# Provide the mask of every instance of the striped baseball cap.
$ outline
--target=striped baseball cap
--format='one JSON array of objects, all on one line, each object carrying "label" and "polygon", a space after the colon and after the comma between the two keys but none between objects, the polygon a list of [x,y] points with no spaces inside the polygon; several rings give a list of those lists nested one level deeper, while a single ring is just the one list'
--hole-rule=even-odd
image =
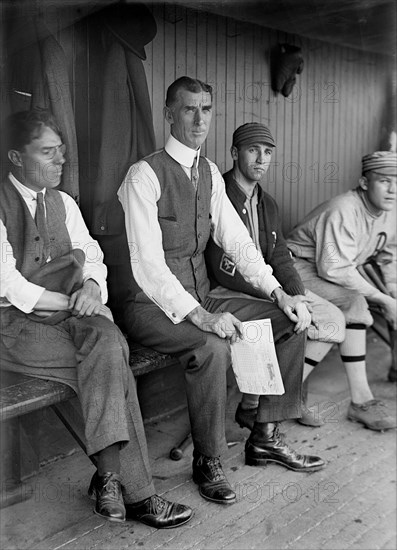
[{"label": "striped baseball cap", "polygon": [[242,125],[234,131],[232,145],[237,147],[241,145],[253,143],[264,143],[271,146],[275,147],[276,145],[270,131],[264,124],[256,122],[250,122]]},{"label": "striped baseball cap", "polygon": [[389,151],[378,151],[371,154],[365,155],[362,159],[362,171],[363,175],[365,172],[372,171],[382,175],[386,175],[397,176],[397,153]]}]

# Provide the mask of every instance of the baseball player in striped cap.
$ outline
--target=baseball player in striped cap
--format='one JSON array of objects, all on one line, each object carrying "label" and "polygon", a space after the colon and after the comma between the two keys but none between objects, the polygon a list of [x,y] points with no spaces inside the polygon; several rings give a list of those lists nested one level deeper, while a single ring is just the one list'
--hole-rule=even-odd
[{"label": "baseball player in striped cap", "polygon": [[[395,338],[397,325],[396,301],[397,293],[396,228],[397,170],[397,153],[388,151],[379,151],[363,156],[362,161],[362,173],[356,188],[323,203],[307,215],[305,219],[294,228],[287,239],[288,245],[295,258],[295,266],[307,288],[339,306],[345,313],[347,329],[355,332],[356,345],[346,351],[344,361],[349,379],[355,380],[356,391],[348,410],[348,418],[362,423],[371,429],[383,429],[396,426],[395,419],[388,418],[384,407],[372,394],[365,376],[365,328],[374,322],[368,307],[378,308],[388,323],[391,337],[392,361],[388,377],[391,382],[396,382]],[[350,293],[358,293],[366,299],[361,309],[350,310],[347,305]]]}]

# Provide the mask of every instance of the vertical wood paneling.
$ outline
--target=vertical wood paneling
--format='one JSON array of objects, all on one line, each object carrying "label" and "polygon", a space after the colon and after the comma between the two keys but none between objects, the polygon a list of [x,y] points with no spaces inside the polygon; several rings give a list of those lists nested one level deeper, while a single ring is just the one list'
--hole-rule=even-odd
[{"label": "vertical wood paneling", "polygon": [[[279,202],[286,231],[319,203],[354,186],[360,173],[360,160],[362,155],[378,148],[386,93],[387,61],[380,56],[296,36],[206,13],[178,7],[174,12],[176,22],[172,23],[167,19],[163,6],[152,5],[158,26],[158,33],[151,47],[147,49],[148,59],[145,65],[150,86],[157,145],[162,146],[170,130],[163,120],[162,111],[165,90],[174,78],[186,74],[205,80],[214,87],[214,112],[212,126],[203,152],[224,171],[231,168],[230,148],[232,135],[235,128],[246,122],[261,121],[269,126],[277,142],[273,164],[262,184]],[[278,42],[287,42],[301,47],[305,62],[303,73],[297,76],[297,83],[289,99],[270,90],[270,50]]]}]

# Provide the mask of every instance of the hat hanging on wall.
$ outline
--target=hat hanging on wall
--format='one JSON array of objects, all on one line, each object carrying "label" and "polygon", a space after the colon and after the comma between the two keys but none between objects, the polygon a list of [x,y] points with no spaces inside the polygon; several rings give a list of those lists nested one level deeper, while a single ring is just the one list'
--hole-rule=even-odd
[{"label": "hat hanging on wall", "polygon": [[271,63],[271,67],[272,89],[276,92],[281,92],[284,97],[289,97],[296,82],[296,74],[302,73],[304,62],[300,47],[287,44],[278,44],[275,50],[272,54]]},{"label": "hat hanging on wall", "polygon": [[142,60],[146,60],[146,55],[144,46],[152,41],[156,35],[157,31],[157,27],[156,22],[149,8],[144,4],[136,2],[129,3],[119,2],[120,3],[110,5],[100,11],[100,16],[103,23],[109,30],[123,45],[131,50]]}]

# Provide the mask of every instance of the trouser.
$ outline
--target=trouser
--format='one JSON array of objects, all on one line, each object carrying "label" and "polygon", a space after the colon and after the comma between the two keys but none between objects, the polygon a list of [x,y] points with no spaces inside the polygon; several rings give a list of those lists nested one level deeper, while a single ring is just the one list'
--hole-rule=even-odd
[{"label": "trouser", "polygon": [[346,325],[353,324],[362,324],[366,326],[371,326],[373,322],[365,297],[353,290],[350,290],[321,278],[318,274],[316,265],[306,260],[298,258],[294,258],[294,266],[300,276],[305,287],[306,288],[337,306],[343,312],[346,321]]},{"label": "trouser", "polygon": [[[226,394],[227,388],[226,373],[231,363],[230,343],[214,334],[203,331],[186,320],[175,325],[154,303],[131,302],[126,309],[126,329],[130,336],[142,344],[158,351],[177,356],[184,370],[185,382],[193,442],[196,450],[207,456],[218,456],[226,451],[225,427]],[[261,300],[239,298],[217,299],[208,297],[202,305],[208,312],[217,313],[227,311],[235,315],[241,321],[245,321],[266,318],[271,318],[275,346],[285,390],[285,394],[280,396],[268,395],[260,397],[257,422],[269,422],[280,421],[301,416],[301,384],[306,338],[306,333],[295,334],[294,325],[274,303]]]},{"label": "trouser", "polygon": [[14,330],[2,335],[0,341],[1,364],[3,369],[26,374],[40,378],[56,380],[67,384],[75,390],[80,401],[85,427],[87,454],[92,455],[113,444],[120,443],[120,461],[124,490],[130,501],[140,501],[155,493],[150,470],[145,434],[135,386],[135,381],[128,364],[128,346],[122,334],[116,325],[103,316],[79,318],[72,316],[56,325],[48,325],[33,321],[24,314],[14,309],[2,315],[3,327],[6,315],[12,314]]}]

